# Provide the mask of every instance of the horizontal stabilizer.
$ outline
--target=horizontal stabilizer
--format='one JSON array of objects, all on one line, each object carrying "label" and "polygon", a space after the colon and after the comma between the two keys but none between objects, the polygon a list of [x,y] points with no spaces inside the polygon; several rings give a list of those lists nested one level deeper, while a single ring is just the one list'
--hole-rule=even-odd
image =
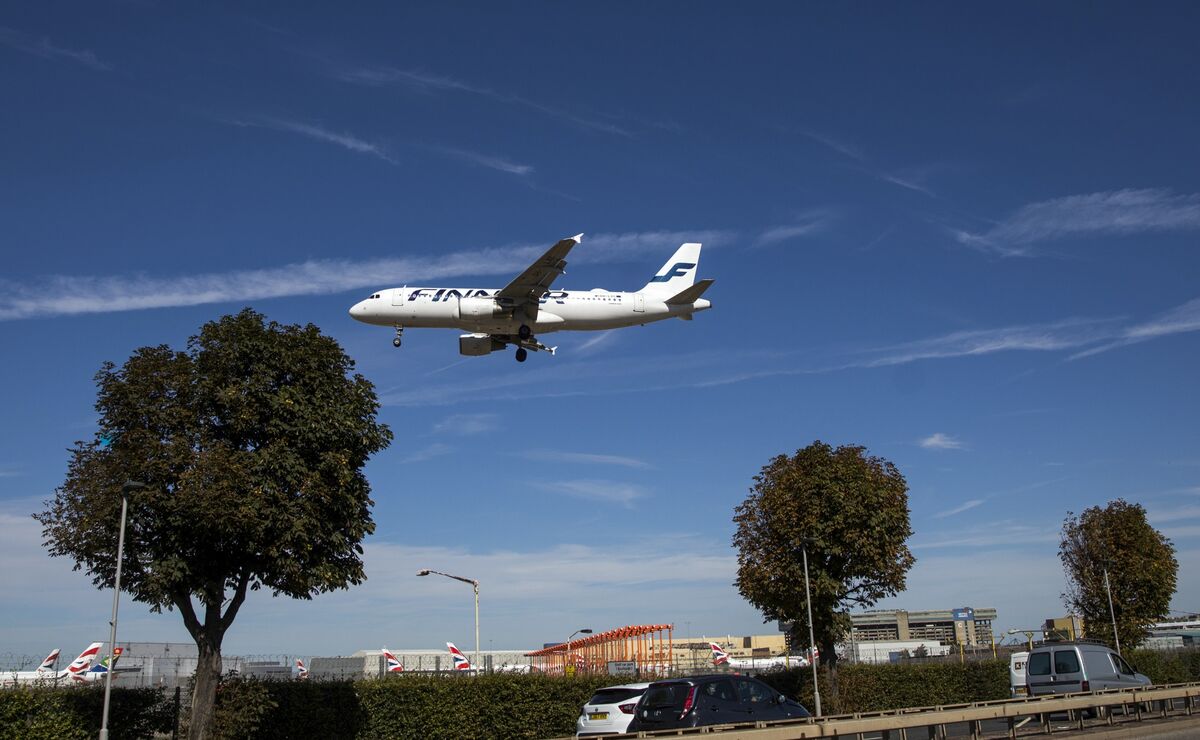
[{"label": "horizontal stabilizer", "polygon": [[669,305],[686,305],[694,303],[713,283],[714,279],[704,279],[685,289],[668,299],[664,302]]}]

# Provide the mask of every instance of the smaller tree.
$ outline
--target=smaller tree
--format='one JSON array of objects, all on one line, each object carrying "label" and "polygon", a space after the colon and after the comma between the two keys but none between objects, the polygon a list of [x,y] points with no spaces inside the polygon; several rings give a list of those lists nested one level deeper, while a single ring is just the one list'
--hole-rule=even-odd
[{"label": "smaller tree", "polygon": [[[1086,637],[1103,640],[1114,647],[1113,614],[1122,649],[1135,647],[1145,639],[1150,624],[1167,616],[1171,599],[1176,589],[1178,565],[1172,543],[1149,524],[1144,507],[1118,499],[1103,508],[1091,507],[1078,516],[1069,512],[1064,522],[1059,552],[1067,579],[1067,589],[1063,596],[1067,609],[1082,617]],[[1112,607],[1110,613],[1109,592],[1104,579],[1106,570],[1111,585]]]}]

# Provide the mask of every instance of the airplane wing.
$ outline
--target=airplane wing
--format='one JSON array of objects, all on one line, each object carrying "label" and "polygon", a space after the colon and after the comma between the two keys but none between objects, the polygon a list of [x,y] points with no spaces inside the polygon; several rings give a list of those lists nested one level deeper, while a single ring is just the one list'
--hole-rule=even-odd
[{"label": "airplane wing", "polygon": [[518,308],[524,307],[530,319],[535,321],[540,298],[556,278],[564,272],[568,252],[581,241],[583,234],[561,240],[547,250],[540,258],[497,293],[496,298],[502,305]]}]

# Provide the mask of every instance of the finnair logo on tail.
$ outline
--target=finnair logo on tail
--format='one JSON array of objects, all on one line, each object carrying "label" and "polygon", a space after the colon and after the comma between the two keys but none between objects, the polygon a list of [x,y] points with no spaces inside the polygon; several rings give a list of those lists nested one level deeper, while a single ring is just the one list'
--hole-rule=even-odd
[{"label": "finnair logo on tail", "polygon": [[676,277],[684,277],[688,272],[696,267],[696,263],[679,262],[670,267],[663,273],[652,278],[650,282],[666,282]]},{"label": "finnair logo on tail", "polygon": [[727,653],[715,643],[710,643],[710,648],[713,654],[713,661],[714,665],[722,665],[728,663],[729,657]]},{"label": "finnair logo on tail", "polygon": [[447,647],[453,659],[455,671],[470,670],[474,668],[463,653],[452,643],[447,642]]},{"label": "finnair logo on tail", "polygon": [[401,662],[390,652],[385,647],[382,651],[387,663],[386,672],[390,673],[395,672],[403,672],[404,668]]}]

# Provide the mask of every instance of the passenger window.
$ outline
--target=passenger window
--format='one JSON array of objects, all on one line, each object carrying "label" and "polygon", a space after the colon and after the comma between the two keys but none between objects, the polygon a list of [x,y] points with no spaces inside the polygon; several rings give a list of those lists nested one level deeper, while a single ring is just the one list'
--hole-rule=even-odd
[{"label": "passenger window", "polygon": [[1078,656],[1074,650],[1066,650],[1064,651],[1054,651],[1054,670],[1055,674],[1061,674],[1076,673],[1080,671],[1080,665]]},{"label": "passenger window", "polygon": [[731,682],[727,680],[718,680],[704,686],[704,692],[708,697],[717,699],[722,701],[733,702],[737,701],[734,692],[733,687]]},{"label": "passenger window", "polygon": [[1028,659],[1027,670],[1028,675],[1041,676],[1050,674],[1050,655],[1048,652],[1032,653]]},{"label": "passenger window", "polygon": [[1115,666],[1118,673],[1128,675],[1133,675],[1135,672],[1133,668],[1120,656],[1115,654],[1109,654]]}]

